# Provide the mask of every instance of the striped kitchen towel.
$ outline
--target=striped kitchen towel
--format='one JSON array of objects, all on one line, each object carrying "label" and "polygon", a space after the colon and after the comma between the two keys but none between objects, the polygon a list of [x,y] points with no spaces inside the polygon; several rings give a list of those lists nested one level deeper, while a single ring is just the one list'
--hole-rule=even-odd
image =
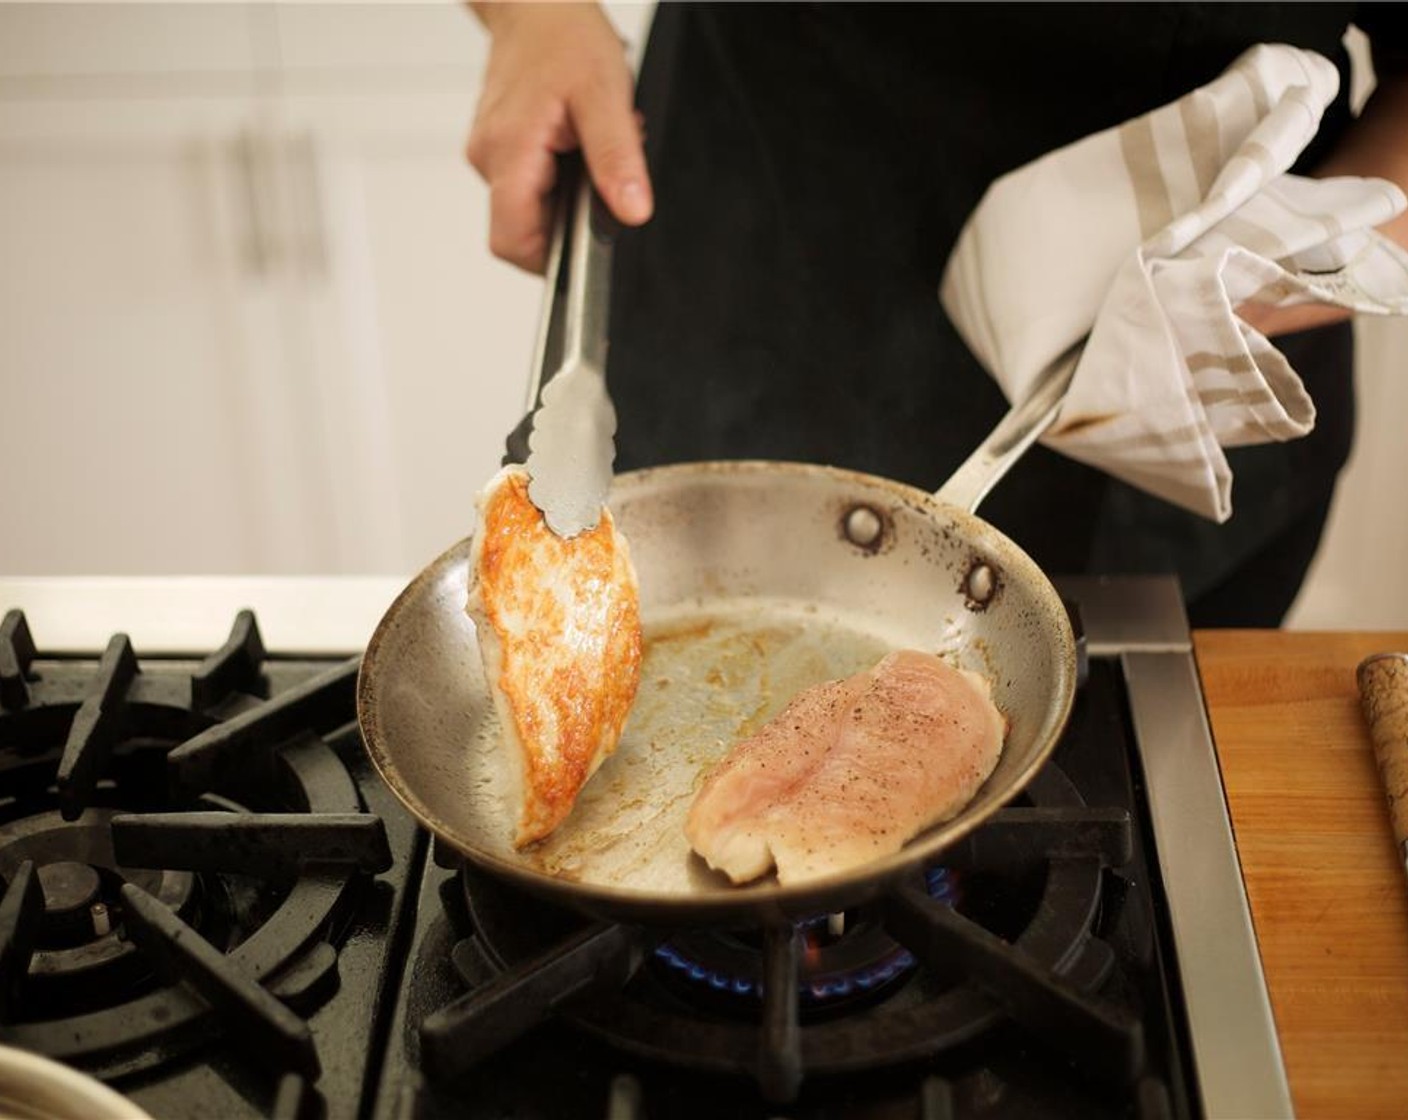
[{"label": "striped kitchen towel", "polygon": [[1283,45],[1261,45],[1246,52],[1217,80],[1158,110],[1050,153],[994,182],[962,230],[941,281],[940,300],[968,345],[1012,401],[1020,400],[1044,366],[1089,335],[1061,412],[1044,441],[1048,446],[1219,523],[1231,516],[1232,476],[1222,448],[1297,438],[1313,428],[1315,409],[1299,377],[1274,344],[1236,315],[1238,305],[1326,302],[1370,313],[1408,313],[1408,254],[1373,229],[1405,208],[1404,193],[1388,182],[1359,178],[1311,179],[1285,173],[1316,132],[1339,83],[1336,68],[1318,54]]}]

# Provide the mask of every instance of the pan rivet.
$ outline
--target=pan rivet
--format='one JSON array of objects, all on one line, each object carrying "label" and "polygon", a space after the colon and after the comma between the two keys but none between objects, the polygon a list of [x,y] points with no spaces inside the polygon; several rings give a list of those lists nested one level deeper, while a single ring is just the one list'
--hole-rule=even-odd
[{"label": "pan rivet", "polygon": [[873,509],[862,505],[854,508],[847,513],[844,523],[844,531],[847,539],[852,543],[863,548],[872,548],[877,543],[884,529],[883,521]]},{"label": "pan rivet", "polygon": [[995,578],[992,570],[987,564],[978,564],[969,572],[966,592],[968,597],[975,603],[984,604],[991,598],[995,589]]}]

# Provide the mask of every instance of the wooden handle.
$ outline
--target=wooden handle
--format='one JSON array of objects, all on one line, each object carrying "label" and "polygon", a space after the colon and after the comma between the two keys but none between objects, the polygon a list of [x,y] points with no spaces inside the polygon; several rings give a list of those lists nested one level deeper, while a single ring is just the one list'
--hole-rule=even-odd
[{"label": "wooden handle", "polygon": [[1395,839],[1402,845],[1408,840],[1408,653],[1382,653],[1371,656],[1360,663],[1357,673],[1363,711],[1368,724],[1378,765],[1388,798]]}]

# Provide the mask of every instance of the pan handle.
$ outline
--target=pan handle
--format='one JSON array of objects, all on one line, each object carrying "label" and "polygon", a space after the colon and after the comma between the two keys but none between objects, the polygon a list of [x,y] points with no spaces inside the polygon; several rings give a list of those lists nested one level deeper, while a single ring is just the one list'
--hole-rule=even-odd
[{"label": "pan handle", "polygon": [[933,495],[937,500],[973,513],[990,491],[1008,472],[1032,444],[1052,425],[1059,413],[1085,344],[1082,337],[1041,371],[1026,398],[1010,409],[978,447]]}]

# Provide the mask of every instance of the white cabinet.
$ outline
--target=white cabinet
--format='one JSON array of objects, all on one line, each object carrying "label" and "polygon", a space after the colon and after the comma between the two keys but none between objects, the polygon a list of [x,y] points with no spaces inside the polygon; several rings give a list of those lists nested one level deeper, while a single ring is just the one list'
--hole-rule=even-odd
[{"label": "white cabinet", "polygon": [[227,550],[232,564],[256,563],[263,557],[246,481],[237,473],[249,450],[230,419],[258,408],[257,346],[249,331],[267,328],[269,315],[245,284],[247,235],[239,141],[252,123],[249,99],[214,98],[187,102],[4,105],[0,117],[0,359],[0,456],[8,484],[0,489],[0,566],[7,570],[130,570],[150,560],[154,543],[180,564],[185,537],[206,556]]},{"label": "white cabinet", "polygon": [[468,530],[473,492],[494,468],[522,402],[540,283],[488,257],[485,193],[460,157],[486,48],[470,16],[456,5],[259,6],[102,5],[90,7],[0,6],[0,474],[0,570],[14,572],[409,572]]},{"label": "white cabinet", "polygon": [[303,193],[318,200],[315,221],[321,245],[300,285],[307,359],[322,437],[333,456],[322,488],[330,497],[338,569],[360,571],[407,570],[419,566],[470,529],[473,493],[497,466],[505,436],[521,412],[541,283],[491,258],[485,249],[487,199],[459,155],[473,92],[445,99],[416,92],[286,96],[279,128],[301,148],[315,186]]},{"label": "white cabinet", "polygon": [[0,563],[6,570],[327,570],[348,559],[334,530],[338,508],[327,491],[333,449],[327,429],[334,402],[319,361],[336,359],[318,339],[315,306],[326,278],[309,274],[305,259],[316,249],[298,205],[312,207],[307,138],[283,135],[263,98],[105,99],[90,105],[28,104],[23,127],[0,115],[0,335],[5,343],[3,431],[7,473],[28,483],[0,492],[0,518],[9,529],[0,545]]},{"label": "white cabinet", "polygon": [[0,87],[8,98],[53,95],[66,100],[85,94],[109,97],[176,88],[210,90],[245,86],[262,58],[256,44],[268,35],[266,19],[253,4],[66,3],[7,4],[0,20]]}]

